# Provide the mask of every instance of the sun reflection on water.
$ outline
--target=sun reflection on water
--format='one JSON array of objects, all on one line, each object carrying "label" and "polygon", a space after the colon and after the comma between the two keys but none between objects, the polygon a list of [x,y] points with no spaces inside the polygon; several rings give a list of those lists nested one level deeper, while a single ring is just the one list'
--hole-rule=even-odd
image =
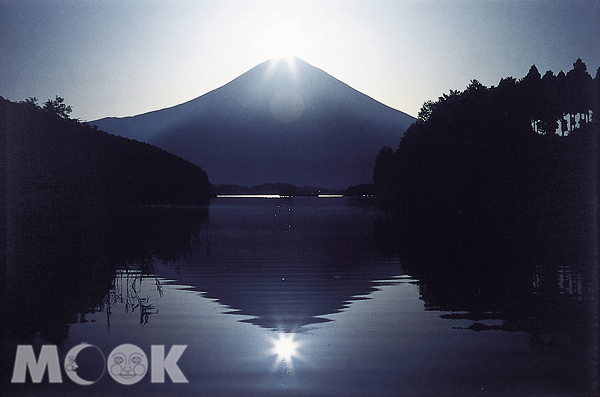
[{"label": "sun reflection on water", "polygon": [[284,364],[290,367],[292,366],[292,360],[294,357],[299,358],[298,347],[300,346],[299,342],[294,340],[296,334],[288,334],[279,332],[277,339],[273,338],[271,341],[273,345],[271,351],[272,355],[276,355],[276,366]]}]

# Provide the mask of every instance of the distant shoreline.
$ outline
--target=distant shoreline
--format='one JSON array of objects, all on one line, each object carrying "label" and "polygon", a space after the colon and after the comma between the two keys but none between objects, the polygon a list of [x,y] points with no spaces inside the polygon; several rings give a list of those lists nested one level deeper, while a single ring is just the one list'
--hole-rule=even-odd
[{"label": "distant shoreline", "polygon": [[[260,198],[264,199],[281,198],[291,198],[295,195],[264,194],[218,194],[215,198]],[[331,198],[339,198],[346,197],[342,194],[321,194],[317,195],[296,195],[296,196],[303,197]]]}]

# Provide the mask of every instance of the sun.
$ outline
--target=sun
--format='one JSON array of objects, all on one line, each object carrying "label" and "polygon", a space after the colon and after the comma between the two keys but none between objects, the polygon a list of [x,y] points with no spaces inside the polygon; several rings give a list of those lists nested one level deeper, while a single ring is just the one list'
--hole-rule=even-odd
[{"label": "sun", "polygon": [[330,8],[315,3],[302,0],[263,0],[243,3],[243,17],[232,18],[229,22],[231,28],[226,31],[222,40],[229,42],[237,55],[255,63],[261,63],[266,60],[299,58],[309,62],[315,62],[330,53],[324,50],[332,40],[337,40],[340,36],[339,24],[326,12]]},{"label": "sun", "polygon": [[305,49],[315,45],[310,35],[307,34],[307,26],[300,21],[306,19],[303,15],[307,12],[301,5],[301,3],[276,1],[270,2],[262,3],[262,7],[256,9],[257,18],[253,19],[253,30],[257,36],[253,36],[256,41],[256,51],[265,54],[266,59],[291,59],[295,57],[301,56],[301,52]]},{"label": "sun", "polygon": [[269,36],[269,40],[265,40],[264,43],[268,50],[273,56],[273,58],[284,59],[290,59],[297,56],[297,49],[301,44],[301,37],[298,37],[296,30],[293,26],[285,25],[281,23],[273,23],[267,35]]}]

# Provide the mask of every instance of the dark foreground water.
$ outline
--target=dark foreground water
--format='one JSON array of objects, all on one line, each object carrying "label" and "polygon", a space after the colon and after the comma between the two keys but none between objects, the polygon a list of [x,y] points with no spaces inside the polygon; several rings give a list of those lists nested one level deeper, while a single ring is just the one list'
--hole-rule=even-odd
[{"label": "dark foreground water", "polygon": [[[483,292],[473,311],[473,296],[461,307],[461,286],[452,281],[412,271],[418,264],[405,265],[381,233],[373,233],[383,215],[370,201],[341,198],[218,198],[206,209],[143,209],[73,220],[61,227],[23,214],[18,226],[10,226],[2,346],[2,388],[8,395],[183,396],[275,396],[300,395],[323,396],[556,395],[593,395],[597,388],[597,347],[594,336],[594,294],[584,276],[567,264],[549,268],[534,263],[530,280],[514,282],[534,286],[520,295],[509,288],[497,292],[493,301]],[[42,345],[57,345],[62,383],[50,383],[47,372],[38,384],[27,374],[25,383],[13,383],[17,345],[32,345],[37,358]],[[187,346],[175,364],[188,383],[173,383],[178,374],[161,371],[164,381],[153,372],[155,347],[163,345],[166,355],[175,344]],[[98,348],[84,348],[76,358],[78,378],[95,382],[86,386],[75,383],[67,374],[71,348],[85,342]],[[111,351],[126,343],[137,346],[147,357],[135,361],[133,347],[120,348],[126,358],[121,363]],[[535,287],[551,270],[554,282],[550,292]],[[127,379],[118,373],[130,369],[138,375]]]}]

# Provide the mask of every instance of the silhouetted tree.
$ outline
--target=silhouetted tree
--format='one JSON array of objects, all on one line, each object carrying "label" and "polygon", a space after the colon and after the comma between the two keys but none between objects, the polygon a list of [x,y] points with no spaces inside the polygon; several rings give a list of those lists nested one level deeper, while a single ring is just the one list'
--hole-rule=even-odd
[{"label": "silhouetted tree", "polygon": [[73,111],[70,105],[68,106],[64,104],[64,98],[57,96],[56,95],[55,100],[49,100],[44,103],[43,109],[50,114],[55,115],[64,119],[69,119],[69,114]]},{"label": "silhouetted tree", "polygon": [[558,98],[558,105],[557,112],[560,118],[560,123],[561,135],[564,136],[570,129],[568,118],[568,94],[567,79],[565,73],[561,70],[556,77],[555,81]]},{"label": "silhouetted tree", "polygon": [[587,72],[587,67],[581,59],[578,59],[573,65],[573,69],[566,74],[568,95],[567,110],[571,114],[572,122],[571,131],[574,130],[575,124],[575,119],[576,115],[579,115],[580,124],[589,122],[589,110],[591,110],[592,104],[592,78]]},{"label": "silhouetted tree", "polygon": [[559,120],[562,116],[559,111],[560,106],[559,91],[556,78],[551,71],[547,71],[542,78],[542,88],[543,86],[541,121],[541,128],[544,133],[549,136],[555,133],[559,126]]},{"label": "silhouetted tree", "polygon": [[373,172],[373,178],[374,182],[378,187],[380,191],[379,194],[384,195],[389,194],[391,189],[392,171],[393,163],[392,165],[393,155],[394,151],[389,147],[383,147],[380,151],[376,159],[376,165]]},{"label": "silhouetted tree", "polygon": [[592,84],[592,95],[593,113],[595,114],[596,120],[600,115],[600,67],[596,70],[596,74]]},{"label": "silhouetted tree", "polygon": [[542,108],[541,104],[542,86],[541,76],[536,66],[532,65],[528,73],[520,82],[519,86],[521,94],[521,99],[523,102],[523,106],[530,116],[534,131],[538,132],[539,124],[538,126],[539,121],[542,117]]}]

